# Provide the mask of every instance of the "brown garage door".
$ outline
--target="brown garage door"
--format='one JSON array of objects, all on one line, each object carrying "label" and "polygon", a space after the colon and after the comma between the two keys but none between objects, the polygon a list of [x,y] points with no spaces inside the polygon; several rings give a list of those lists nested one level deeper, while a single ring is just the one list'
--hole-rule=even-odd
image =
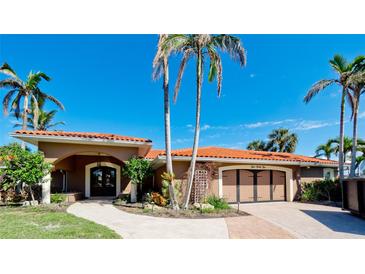
[{"label": "brown garage door", "polygon": [[238,198],[242,202],[250,202],[273,201],[285,201],[285,172],[270,170],[247,170],[241,169],[239,170],[233,170],[223,171],[223,197],[229,202],[237,202]]}]

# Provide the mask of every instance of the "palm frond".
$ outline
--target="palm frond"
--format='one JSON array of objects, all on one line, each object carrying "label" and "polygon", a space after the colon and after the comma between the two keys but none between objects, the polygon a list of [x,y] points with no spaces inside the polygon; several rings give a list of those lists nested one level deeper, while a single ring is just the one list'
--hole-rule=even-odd
[{"label": "palm frond", "polygon": [[161,45],[161,49],[163,52],[167,52],[168,51],[169,53],[174,52],[178,52],[182,50],[185,47],[191,46],[191,41],[192,43],[191,37],[190,35],[180,34],[170,34],[172,35],[168,35],[164,40]]},{"label": "palm frond", "polygon": [[37,92],[39,95],[40,96],[53,102],[62,110],[64,110],[65,109],[63,105],[59,100],[54,97],[43,92],[38,89]]},{"label": "palm frond", "polygon": [[332,79],[328,80],[321,80],[315,83],[307,93],[305,97],[304,96],[304,101],[305,103],[309,103],[313,97],[319,93],[321,91],[330,85],[336,82],[336,80]]},{"label": "palm frond", "polygon": [[9,91],[5,96],[3,100],[3,111],[4,115],[8,115],[9,101],[10,103],[10,101],[13,96],[17,91],[16,89],[13,89]]},{"label": "palm frond", "polygon": [[173,100],[175,104],[176,103],[178,94],[180,89],[182,79],[185,68],[188,61],[193,51],[190,49],[189,49],[184,52],[183,57],[180,64],[177,79],[175,85]]},{"label": "palm frond", "polygon": [[209,47],[208,49],[208,53],[210,57],[210,66],[208,76],[208,81],[213,81],[217,76],[217,89],[218,97],[219,97],[221,93],[222,83],[222,64],[221,59],[220,57],[212,47]]},{"label": "palm frond", "polygon": [[19,89],[23,89],[23,85],[22,85],[21,81],[12,78],[8,78],[0,81],[0,88],[4,88]]},{"label": "palm frond", "polygon": [[162,75],[163,71],[163,66],[164,58],[168,58],[168,51],[164,51],[162,48],[162,46],[167,36],[166,34],[160,34],[159,37],[156,55],[155,56],[153,62],[153,66],[152,79],[155,80],[159,79]]},{"label": "palm frond", "polygon": [[245,50],[242,45],[240,39],[234,36],[230,35],[222,34],[223,35],[218,35],[213,37],[212,40],[215,45],[223,51],[228,52],[228,53],[232,59],[239,62],[241,66],[245,66],[246,64],[246,54]]},{"label": "palm frond", "polygon": [[14,70],[10,67],[10,65],[6,63],[4,63],[0,68],[0,73],[4,74],[19,80],[17,75]]},{"label": "palm frond", "polygon": [[345,72],[349,70],[349,65],[346,59],[342,56],[338,54],[336,54],[333,59],[329,61],[330,64],[334,70],[340,73],[341,73]]},{"label": "palm frond", "polygon": [[360,56],[355,57],[354,59],[349,65],[350,70],[354,72],[358,72],[362,70],[364,70],[365,66],[365,56],[360,55]]}]

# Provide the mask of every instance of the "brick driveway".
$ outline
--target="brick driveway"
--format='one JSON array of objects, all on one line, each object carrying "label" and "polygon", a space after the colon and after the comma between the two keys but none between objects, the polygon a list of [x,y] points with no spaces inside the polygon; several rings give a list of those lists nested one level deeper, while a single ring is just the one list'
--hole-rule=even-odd
[{"label": "brick driveway", "polygon": [[342,211],[341,208],[321,205],[310,204],[293,202],[294,203],[282,202],[277,202],[273,203],[241,204],[241,209],[246,212],[280,227],[294,236],[298,238],[325,239],[333,239],[338,238],[342,239],[351,238],[365,238],[365,220],[359,218],[352,215],[346,211]]}]

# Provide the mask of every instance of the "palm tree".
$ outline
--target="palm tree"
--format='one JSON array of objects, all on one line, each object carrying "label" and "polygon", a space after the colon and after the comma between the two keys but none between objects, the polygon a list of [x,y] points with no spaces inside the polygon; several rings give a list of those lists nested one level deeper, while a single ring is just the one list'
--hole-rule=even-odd
[{"label": "palm tree", "polygon": [[[57,110],[45,111],[39,108],[37,127],[38,128],[34,128],[34,118],[35,120],[34,114],[34,110],[32,109],[28,117],[28,128],[35,130],[47,131],[59,125],[64,125],[66,124],[62,121],[53,123],[54,118],[57,112]],[[23,127],[21,126],[23,125],[18,123],[13,126],[15,127]]]},{"label": "palm tree", "polygon": [[247,149],[250,150],[261,151],[265,151],[267,150],[267,146],[265,142],[262,140],[255,140],[251,142],[247,145]]},{"label": "palm tree", "polygon": [[224,35],[192,34],[188,35],[180,34],[175,35],[169,35],[164,42],[162,46],[163,51],[172,51],[182,53],[183,57],[180,66],[176,83],[174,95],[174,101],[176,102],[184,70],[189,59],[196,56],[196,106],[194,142],[193,145],[191,161],[189,170],[187,188],[184,200],[184,208],[186,209],[189,203],[191,190],[195,173],[195,166],[199,142],[200,128],[200,117],[202,86],[204,63],[204,59],[209,59],[210,63],[208,77],[209,83],[215,79],[217,80],[217,86],[218,96],[220,96],[222,83],[222,65],[221,58],[218,51],[227,52],[234,60],[239,62],[242,67],[246,64],[246,58],[245,51],[241,44],[239,38],[229,35]]},{"label": "palm tree", "polygon": [[298,141],[298,136],[294,133],[290,133],[288,129],[282,128],[278,128],[280,129],[275,129],[268,135],[269,139],[268,143],[267,144],[267,151],[292,153],[295,151]]},{"label": "palm tree", "polygon": [[327,79],[321,80],[315,83],[308,92],[304,99],[304,103],[309,103],[313,97],[323,90],[327,87],[333,84],[338,84],[342,89],[341,93],[340,114],[340,127],[339,160],[339,167],[340,179],[342,180],[344,176],[344,125],[345,103],[345,98],[348,92],[348,78],[359,70],[364,59],[360,57],[355,58],[353,62],[348,63],[345,58],[339,55],[335,55],[333,59],[329,61],[330,65],[335,71],[338,75],[338,78],[332,79]]},{"label": "palm tree", "polygon": [[[344,151],[344,157],[343,161],[346,162],[346,160],[351,152],[353,147],[352,138],[345,136],[344,139],[344,143],[343,147]],[[328,142],[335,145],[333,148],[333,152],[337,155],[339,155],[340,147],[340,138],[336,138],[334,139],[330,139]],[[357,149],[365,146],[365,140],[358,138],[357,141]]]},{"label": "palm tree", "polygon": [[322,144],[317,147],[315,151],[315,154],[317,154],[313,157],[321,157],[325,156],[327,160],[330,160],[331,158],[332,153],[334,153],[334,148],[332,146],[333,142],[330,141],[332,140],[328,140],[325,144]]},{"label": "palm tree", "polygon": [[[39,109],[38,102],[37,98],[42,98],[47,99],[52,101],[62,109],[64,109],[62,103],[55,98],[43,92],[38,86],[42,80],[50,81],[50,78],[46,74],[42,72],[38,72],[34,73],[31,71],[27,77],[26,81],[22,81],[12,68],[6,63],[0,67],[0,73],[4,74],[11,77],[0,81],[0,88],[5,88],[9,89],[3,100],[3,110],[5,115],[8,115],[8,110],[10,101],[12,100],[10,110],[14,112],[14,114],[17,119],[21,117],[23,121],[22,124],[22,129],[27,131],[28,125],[28,114],[30,113],[29,106],[30,101],[34,104],[34,108],[33,115],[34,115],[33,124],[34,128],[38,128],[38,121]],[[21,114],[21,100],[23,100],[23,109]]]},{"label": "palm tree", "polygon": [[179,208],[174,189],[174,177],[172,161],[171,150],[171,137],[170,114],[169,89],[169,70],[168,59],[171,51],[163,51],[162,46],[168,35],[160,35],[159,38],[157,52],[153,61],[153,72],[152,76],[154,80],[158,79],[163,75],[164,104],[165,141],[166,161],[166,168],[167,174],[164,175],[165,180],[169,182],[169,192],[170,200],[171,204],[174,209],[178,210]]},{"label": "palm tree", "polygon": [[[365,68],[365,64],[362,65],[362,71],[354,74],[349,77],[349,87],[350,91],[347,94],[348,101],[351,107],[352,113],[351,117],[353,121],[353,133],[351,158],[351,162],[350,177],[354,177],[355,175],[357,159],[357,140],[358,118],[358,114],[360,102],[360,97],[365,91],[364,86],[365,88],[365,74],[364,70]],[[365,57],[362,58],[365,60]]]}]

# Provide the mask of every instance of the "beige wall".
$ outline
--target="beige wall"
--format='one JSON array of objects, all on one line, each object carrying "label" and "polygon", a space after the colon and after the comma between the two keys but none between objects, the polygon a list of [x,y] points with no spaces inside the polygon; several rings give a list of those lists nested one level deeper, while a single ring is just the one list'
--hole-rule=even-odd
[{"label": "beige wall", "polygon": [[[295,200],[299,198],[300,193],[301,189],[301,184],[304,182],[317,180],[323,178],[323,167],[313,167],[309,169],[297,166],[285,165],[265,165],[266,167],[273,166],[277,166],[291,169],[293,172],[293,195]],[[177,180],[183,180],[183,186],[186,181],[186,177],[190,162],[184,161],[173,161],[174,172]],[[216,171],[209,186],[208,191],[208,195],[214,195],[218,196],[218,181],[219,177],[218,170],[219,167],[237,165],[230,163],[214,163]],[[155,171],[155,179],[154,177],[155,185],[155,189],[158,189],[161,185],[161,175],[165,170],[165,166],[162,166]],[[286,190],[289,191],[289,189]]]},{"label": "beige wall", "polygon": [[132,147],[121,147],[113,146],[93,145],[75,144],[59,143],[48,143],[40,142],[38,145],[38,149],[44,153],[47,160],[53,163],[56,163],[68,157],[76,154],[85,153],[91,153],[89,152],[97,153],[106,154],[115,158],[121,161],[126,161],[131,157],[138,154],[138,148]]},{"label": "beige wall", "polygon": [[[108,156],[96,156],[76,155],[68,157],[55,164],[54,168],[54,172],[52,172],[52,180],[51,187],[55,192],[62,184],[62,174],[58,171],[62,169],[67,171],[68,191],[71,192],[78,192],[85,193],[85,166],[91,163],[99,162],[108,162],[113,163],[119,165],[123,168],[124,163],[116,158]],[[129,192],[130,187],[128,178],[121,176],[121,193]]]}]

